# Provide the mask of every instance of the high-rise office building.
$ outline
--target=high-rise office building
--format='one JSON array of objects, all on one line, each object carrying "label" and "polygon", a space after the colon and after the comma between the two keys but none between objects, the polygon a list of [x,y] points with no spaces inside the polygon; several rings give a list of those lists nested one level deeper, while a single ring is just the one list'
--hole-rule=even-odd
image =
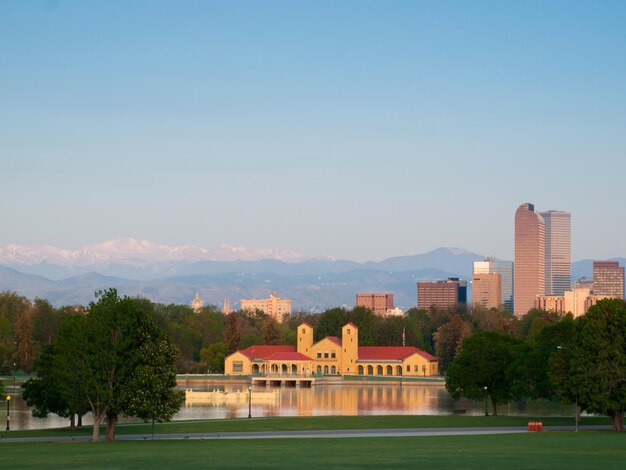
[{"label": "high-rise office building", "polygon": [[390,310],[394,310],[394,298],[393,293],[356,293],[356,307],[364,307],[369,309],[374,313],[378,315],[385,315]]},{"label": "high-rise office building", "polygon": [[467,281],[462,281],[457,278],[449,278],[445,281],[439,281],[417,282],[417,303],[418,309],[428,309],[432,307],[443,308],[451,308],[459,303],[467,303]]},{"label": "high-rise office building", "polygon": [[545,294],[545,225],[542,216],[535,212],[533,204],[525,203],[518,207],[515,214],[515,249],[514,272],[514,312],[518,315],[524,315],[535,306],[536,296]]},{"label": "high-rise office building", "polygon": [[473,265],[473,274],[500,274],[500,284],[501,298],[500,305],[504,305],[506,310],[512,312],[514,311],[513,299],[513,287],[514,283],[513,276],[513,263],[509,261],[499,261],[494,258],[489,257],[482,261],[475,261]]},{"label": "high-rise office building", "polygon": [[545,227],[545,295],[563,296],[564,292],[571,289],[571,214],[568,212],[551,210],[546,212],[539,212],[544,221]]},{"label": "high-rise office building", "polygon": [[472,279],[472,305],[479,305],[487,309],[496,308],[502,305],[501,286],[501,275],[496,273],[485,273],[481,274],[473,274]]},{"label": "high-rise office building", "polygon": [[593,261],[593,294],[596,296],[602,296],[606,298],[615,298],[624,299],[624,267],[620,267],[618,261]]}]

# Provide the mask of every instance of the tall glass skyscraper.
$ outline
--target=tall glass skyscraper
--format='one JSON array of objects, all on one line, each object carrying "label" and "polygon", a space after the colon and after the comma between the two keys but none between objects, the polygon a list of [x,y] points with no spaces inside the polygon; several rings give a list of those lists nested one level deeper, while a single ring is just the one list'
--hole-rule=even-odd
[{"label": "tall glass skyscraper", "polygon": [[567,291],[571,289],[571,214],[568,212],[551,210],[547,212],[541,212],[540,214],[544,221],[545,227],[545,295],[562,295]]},{"label": "tall glass skyscraper", "polygon": [[515,215],[515,249],[514,272],[514,311],[516,315],[524,315],[535,306],[536,295],[545,295],[545,224],[542,216],[534,211],[534,204],[524,203],[517,208]]}]

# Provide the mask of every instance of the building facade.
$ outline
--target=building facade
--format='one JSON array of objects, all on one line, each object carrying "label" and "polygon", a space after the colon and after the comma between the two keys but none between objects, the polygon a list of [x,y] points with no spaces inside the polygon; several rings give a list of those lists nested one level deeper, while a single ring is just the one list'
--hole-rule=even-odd
[{"label": "building facade", "polygon": [[554,312],[562,314],[566,312],[565,307],[565,299],[563,295],[538,295],[536,298],[535,307],[542,310]]},{"label": "building facade", "polygon": [[561,296],[571,288],[571,214],[568,212],[551,210],[546,212],[539,212],[545,223],[545,294]]},{"label": "building facade", "polygon": [[364,307],[369,309],[374,313],[378,315],[385,315],[390,310],[394,310],[394,298],[393,293],[356,293],[356,307]]},{"label": "building facade", "polygon": [[507,261],[500,261],[488,256],[482,261],[475,261],[473,265],[473,274],[500,274],[500,280],[501,298],[500,305],[504,305],[505,309],[510,312],[514,312],[513,295],[513,289],[514,283],[513,274],[513,262]]},{"label": "building facade", "polygon": [[411,376],[416,377],[438,375],[438,360],[428,353],[414,347],[394,346],[359,346],[358,327],[350,322],[342,328],[342,337],[327,337],[314,343],[313,328],[305,322],[297,328],[297,346],[273,346],[255,345],[229,355],[225,360],[225,373],[229,375],[249,375],[254,374],[288,376],[293,375],[355,375],[378,376]]},{"label": "building facade", "polygon": [[501,275],[496,273],[488,273],[484,274],[473,274],[472,279],[472,305],[479,305],[487,309],[498,308],[502,305],[501,284]]},{"label": "building facade", "polygon": [[535,306],[536,296],[545,294],[545,226],[543,218],[534,209],[534,204],[524,203],[517,208],[515,216],[515,249],[514,272],[514,311],[516,315],[524,315]]},{"label": "building facade", "polygon": [[417,308],[426,310],[432,307],[441,308],[452,308],[459,303],[467,303],[467,281],[462,281],[457,278],[449,278],[445,281],[429,281],[417,283]]},{"label": "building facade", "polygon": [[265,313],[278,321],[282,321],[285,318],[291,316],[291,300],[279,298],[276,293],[271,293],[268,299],[244,299],[240,300],[240,304],[241,310],[246,310],[252,312],[259,310]]},{"label": "building facade", "polygon": [[570,290],[564,293],[564,311],[567,313],[571,313],[575,318],[583,315],[586,313],[588,306],[588,299],[592,294],[593,285],[590,281],[582,280],[575,283]]},{"label": "building facade", "polygon": [[618,261],[593,261],[593,294],[605,298],[615,298],[624,299],[624,267],[620,267]]}]

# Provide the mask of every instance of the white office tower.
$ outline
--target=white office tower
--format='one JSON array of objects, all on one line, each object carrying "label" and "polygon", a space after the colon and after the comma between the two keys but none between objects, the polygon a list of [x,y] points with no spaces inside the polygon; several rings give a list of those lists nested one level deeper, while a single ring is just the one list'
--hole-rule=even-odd
[{"label": "white office tower", "polygon": [[568,212],[553,210],[539,213],[544,218],[545,227],[545,294],[562,296],[565,291],[571,290],[571,214]]},{"label": "white office tower", "polygon": [[504,305],[506,310],[512,312],[514,311],[513,298],[513,263],[509,261],[497,261],[493,258],[489,257],[482,261],[474,261],[473,274],[500,274],[501,280],[501,304]]}]

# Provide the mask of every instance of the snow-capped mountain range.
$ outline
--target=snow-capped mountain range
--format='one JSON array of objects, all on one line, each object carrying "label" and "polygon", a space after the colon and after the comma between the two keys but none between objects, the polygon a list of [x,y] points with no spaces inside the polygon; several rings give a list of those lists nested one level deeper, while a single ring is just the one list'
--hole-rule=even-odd
[{"label": "snow-capped mountain range", "polygon": [[193,262],[204,261],[248,261],[264,259],[271,259],[286,262],[294,262],[303,261],[310,258],[288,250],[260,249],[253,249],[223,244],[213,249],[209,249],[192,245],[173,246],[132,238],[125,238],[85,246],[76,250],[59,248],[51,246],[27,246],[12,244],[0,249],[0,264],[21,265],[29,266],[44,263],[70,267],[79,267],[104,265],[112,263],[118,263],[133,266],[142,266],[148,263]]}]

